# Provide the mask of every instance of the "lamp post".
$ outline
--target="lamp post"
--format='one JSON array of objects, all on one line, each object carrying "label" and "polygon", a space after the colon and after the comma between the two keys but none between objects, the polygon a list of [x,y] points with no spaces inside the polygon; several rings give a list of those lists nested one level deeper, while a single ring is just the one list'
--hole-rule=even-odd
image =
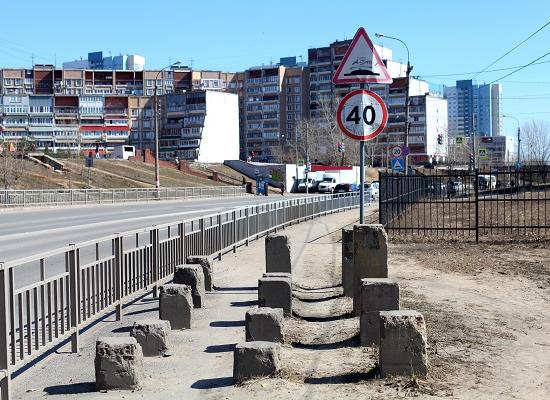
[{"label": "lamp post", "polygon": [[[406,80],[405,113],[405,135],[404,146],[408,148],[409,142],[409,132],[410,128],[409,115],[409,105],[410,73],[413,68],[410,64],[410,56],[408,47],[404,41],[400,39],[395,37],[389,36],[379,33],[375,33],[375,36],[379,38],[386,38],[398,41],[404,45],[407,52],[407,59]],[[408,174],[408,152],[405,158],[405,174]]]},{"label": "lamp post", "polygon": [[516,121],[518,125],[517,132],[517,143],[518,141],[517,148],[517,164],[519,168],[520,162],[521,142],[521,136],[520,123],[518,118],[514,116],[510,115],[503,115],[503,117],[507,118],[511,118],[515,120]]},{"label": "lamp post", "polygon": [[178,61],[161,69],[157,74],[154,81],[154,108],[155,130],[155,185],[158,199],[160,196],[160,177],[159,154],[160,147],[159,142],[159,129],[158,106],[157,83],[158,78],[161,73],[167,69],[182,64]]}]

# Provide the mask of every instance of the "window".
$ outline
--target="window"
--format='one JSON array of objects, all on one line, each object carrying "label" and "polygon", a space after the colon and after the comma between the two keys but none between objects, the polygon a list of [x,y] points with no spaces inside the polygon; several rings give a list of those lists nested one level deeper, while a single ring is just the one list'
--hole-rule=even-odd
[{"label": "window", "polygon": [[147,89],[146,91],[146,95],[148,96],[152,96],[153,94],[153,89]]},{"label": "window", "polygon": [[136,108],[132,108],[131,111],[131,115],[134,116],[138,116],[139,110]]},{"label": "window", "polygon": [[149,79],[147,79],[146,82],[146,87],[152,87],[153,85],[153,80]]}]

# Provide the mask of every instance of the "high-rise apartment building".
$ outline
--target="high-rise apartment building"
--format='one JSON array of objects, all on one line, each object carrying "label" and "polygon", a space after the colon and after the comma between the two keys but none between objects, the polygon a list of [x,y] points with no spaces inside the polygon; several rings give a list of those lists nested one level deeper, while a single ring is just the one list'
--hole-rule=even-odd
[{"label": "high-rise apartment building", "polygon": [[449,135],[453,137],[460,136],[470,137],[474,132],[476,136],[498,136],[502,134],[502,116],[501,99],[502,87],[500,84],[484,85],[476,85],[470,80],[459,80],[454,87],[444,87],[444,96],[448,99],[449,117]]},{"label": "high-rise apartment building", "polygon": [[293,141],[296,128],[302,119],[308,116],[309,96],[309,77],[308,70],[302,66],[287,66],[279,64],[249,68],[244,74],[243,98],[243,129],[245,156],[258,160],[270,160],[274,158],[278,150],[283,151],[285,143]]},{"label": "high-rise apartment building", "polygon": [[66,62],[63,63],[63,69],[85,69],[108,70],[120,70],[143,71],[145,67],[145,57],[136,54],[112,56],[104,56],[102,51],[94,52],[88,53],[88,57],[85,61],[83,59]]}]

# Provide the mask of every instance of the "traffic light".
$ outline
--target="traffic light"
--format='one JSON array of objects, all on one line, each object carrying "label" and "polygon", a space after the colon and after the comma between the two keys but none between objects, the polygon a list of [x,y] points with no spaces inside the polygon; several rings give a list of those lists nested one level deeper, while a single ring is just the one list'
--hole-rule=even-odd
[{"label": "traffic light", "polygon": [[485,136],[486,137],[481,137],[481,142],[484,143],[492,143],[493,141],[493,137],[489,137]]},{"label": "traffic light", "polygon": [[444,144],[443,143],[443,136],[442,134],[438,134],[437,139],[437,143],[440,145]]},{"label": "traffic light", "polygon": [[341,143],[338,143],[338,152],[341,153],[345,152],[345,145],[342,141]]},{"label": "traffic light", "polygon": [[473,165],[474,165],[475,160],[474,155],[473,153],[470,153],[470,164]]}]

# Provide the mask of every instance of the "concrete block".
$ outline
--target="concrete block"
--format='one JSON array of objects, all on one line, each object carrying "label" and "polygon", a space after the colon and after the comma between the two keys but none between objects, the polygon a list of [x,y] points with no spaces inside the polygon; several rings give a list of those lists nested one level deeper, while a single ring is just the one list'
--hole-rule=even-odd
[{"label": "concrete block", "polygon": [[191,286],[192,292],[193,306],[196,308],[204,307],[205,299],[205,289],[203,269],[200,265],[194,264],[187,264],[176,267],[174,273],[173,283]]},{"label": "concrete block", "polygon": [[135,338],[141,347],[144,356],[147,357],[161,356],[165,354],[168,347],[167,343],[169,332],[171,329],[170,322],[166,320],[157,320],[150,319],[146,320],[140,320],[135,322],[130,335]]},{"label": "concrete block", "polygon": [[266,276],[268,277],[261,277],[258,281],[258,294],[259,306],[261,307],[282,308],[285,316],[291,316],[292,312],[292,290],[291,279],[287,277]]},{"label": "concrete block", "polygon": [[95,368],[96,386],[97,390],[140,390],[145,376],[143,369],[143,356],[141,347],[134,337],[99,337],[96,342]]},{"label": "concrete block", "polygon": [[192,324],[193,308],[192,290],[190,286],[177,284],[168,284],[160,287],[159,304],[159,315],[161,320],[166,320],[170,322],[171,329],[190,329]]},{"label": "concrete block", "polygon": [[427,352],[426,327],[424,318],[422,314],[411,310],[403,310],[399,311],[380,311],[380,334],[379,365],[381,376],[383,377],[400,375],[405,376],[416,376],[425,377],[428,371]]},{"label": "concrete block", "polygon": [[259,341],[241,343],[237,344],[234,350],[234,355],[233,378],[236,383],[241,383],[251,379],[269,376],[280,371],[280,344],[271,342]]},{"label": "concrete block", "polygon": [[265,240],[266,272],[282,272],[291,273],[291,248],[288,236],[283,234],[270,234],[265,237]]},{"label": "concrete block", "polygon": [[341,237],[342,241],[341,245],[342,249],[342,278],[343,292],[344,296],[349,297],[353,297],[353,279],[354,275],[353,270],[353,228],[342,228]]},{"label": "concrete block", "polygon": [[353,229],[353,271],[354,275],[353,282],[353,304],[354,314],[359,316],[361,313],[361,279],[368,278],[388,278],[387,255],[387,235],[382,225],[376,224],[371,225],[367,224],[355,225]]},{"label": "concrete block", "polygon": [[205,291],[213,291],[214,260],[207,256],[189,256],[187,259],[187,264],[198,264],[202,267],[204,278]]},{"label": "concrete block", "polygon": [[246,326],[245,330],[247,342],[253,341],[284,342],[283,327],[284,314],[282,308],[258,307],[260,308],[254,308],[246,312],[245,320],[246,322]]},{"label": "concrete block", "polygon": [[361,294],[360,336],[360,341],[362,346],[379,346],[380,334],[380,311],[399,310],[399,284],[391,279],[383,278],[368,278],[361,280],[362,289]]},{"label": "concrete block", "polygon": [[291,279],[292,278],[290,273],[275,272],[271,272],[269,273],[264,273],[263,272],[262,277],[279,277]]}]

